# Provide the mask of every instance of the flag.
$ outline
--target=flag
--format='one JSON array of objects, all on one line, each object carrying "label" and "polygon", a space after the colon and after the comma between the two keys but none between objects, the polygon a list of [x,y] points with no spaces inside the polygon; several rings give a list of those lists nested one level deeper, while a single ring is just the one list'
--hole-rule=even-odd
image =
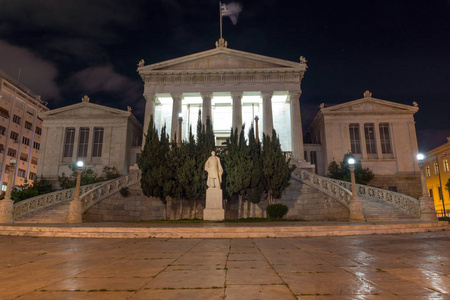
[{"label": "flag", "polygon": [[232,21],[233,25],[236,25],[239,13],[242,11],[242,7],[240,3],[232,2],[227,4],[220,3],[221,17],[226,16],[230,17],[231,21]]}]

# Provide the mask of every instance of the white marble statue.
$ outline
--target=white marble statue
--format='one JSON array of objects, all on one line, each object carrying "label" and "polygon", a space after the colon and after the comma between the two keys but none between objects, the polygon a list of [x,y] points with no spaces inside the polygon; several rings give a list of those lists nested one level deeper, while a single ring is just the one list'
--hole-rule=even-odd
[{"label": "white marble statue", "polygon": [[215,156],[215,151],[211,151],[211,155],[208,159],[205,164],[205,171],[207,171],[208,175],[207,182],[208,188],[219,188],[220,190],[220,185],[222,181],[222,177],[223,171],[220,161],[219,157]]}]

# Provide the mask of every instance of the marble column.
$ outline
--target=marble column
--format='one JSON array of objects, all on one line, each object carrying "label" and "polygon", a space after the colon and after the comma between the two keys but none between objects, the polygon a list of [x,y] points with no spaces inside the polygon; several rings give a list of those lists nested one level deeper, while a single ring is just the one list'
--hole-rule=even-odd
[{"label": "marble column", "polygon": [[273,92],[264,92],[262,93],[263,105],[263,133],[271,137],[272,137],[273,122],[272,103],[271,99],[272,99]]},{"label": "marble column", "polygon": [[236,127],[238,130],[238,134],[239,134],[242,128],[242,92],[232,92],[232,112],[232,125],[233,131]]},{"label": "marble column", "polygon": [[201,93],[202,101],[202,123],[205,124],[208,117],[210,118],[210,119],[212,123],[212,108],[211,104],[212,94],[211,92],[203,92]]},{"label": "marble column", "polygon": [[183,134],[178,130],[179,115],[182,111],[182,94],[171,94],[171,96],[173,100],[172,112],[171,131],[171,135],[169,139],[174,140],[176,135],[178,137],[179,134]]},{"label": "marble column", "polygon": [[155,117],[155,108],[156,96],[153,94],[145,94],[144,97],[146,100],[145,112],[144,119],[144,124],[143,129],[144,137],[143,141],[145,141],[145,134],[146,136],[148,130],[148,126],[150,122],[151,116]]},{"label": "marble column", "polygon": [[301,117],[300,104],[299,98],[301,94],[301,90],[296,91],[289,91],[290,101],[291,127],[292,152],[293,160],[300,161],[304,161],[304,153],[303,138]]}]

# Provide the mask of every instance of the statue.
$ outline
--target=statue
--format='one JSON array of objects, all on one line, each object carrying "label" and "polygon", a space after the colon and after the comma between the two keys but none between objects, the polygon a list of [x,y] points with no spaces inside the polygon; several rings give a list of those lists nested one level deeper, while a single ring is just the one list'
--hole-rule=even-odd
[{"label": "statue", "polygon": [[82,102],[87,103],[90,101],[89,97],[86,95],[82,97]]},{"label": "statue", "polygon": [[138,66],[139,67],[143,67],[145,64],[145,62],[142,58],[138,63],[137,67]]},{"label": "statue", "polygon": [[365,98],[372,97],[372,93],[370,91],[366,90],[363,95]]},{"label": "statue", "polygon": [[127,106],[127,111],[130,112],[132,111],[132,108],[129,106]]},{"label": "statue", "polygon": [[307,62],[306,58],[302,56],[300,56],[300,60],[299,58],[301,64],[306,64]]},{"label": "statue", "polygon": [[418,107],[418,103],[415,101],[413,101],[413,105],[414,107]]},{"label": "statue", "polygon": [[208,159],[205,164],[205,168],[204,169],[208,172],[208,176],[207,181],[208,188],[219,188],[220,190],[220,185],[222,181],[222,177],[223,171],[220,161],[219,157],[215,156],[215,151],[211,151],[211,155]]}]

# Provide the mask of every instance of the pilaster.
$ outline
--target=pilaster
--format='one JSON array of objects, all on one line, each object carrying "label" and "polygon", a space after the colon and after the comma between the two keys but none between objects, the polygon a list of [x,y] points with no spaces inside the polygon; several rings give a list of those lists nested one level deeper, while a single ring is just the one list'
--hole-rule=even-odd
[{"label": "pilaster", "polygon": [[213,95],[212,92],[203,92],[201,93],[202,101],[202,123],[205,124],[208,117],[209,117],[212,122],[212,108],[211,104],[212,96]]},{"label": "pilaster", "polygon": [[182,95],[181,93],[177,94],[173,93],[171,96],[173,100],[172,113],[171,130],[171,134],[170,139],[174,141],[176,135],[178,138],[178,135],[182,133],[178,131],[178,121],[179,115],[182,111]]},{"label": "pilaster", "polygon": [[272,100],[271,102],[273,92],[264,92],[262,93],[263,105],[263,133],[271,137],[272,137],[273,123]]},{"label": "pilaster", "polygon": [[295,160],[300,161],[304,161],[304,153],[303,138],[301,118],[300,103],[299,99],[301,95],[301,90],[296,91],[290,91],[289,93],[290,99],[291,129],[292,151],[292,155]]},{"label": "pilaster", "polygon": [[233,131],[236,127],[238,130],[239,134],[242,128],[242,92],[233,92],[231,93],[232,97],[232,103],[233,101],[232,112],[232,125]]}]

